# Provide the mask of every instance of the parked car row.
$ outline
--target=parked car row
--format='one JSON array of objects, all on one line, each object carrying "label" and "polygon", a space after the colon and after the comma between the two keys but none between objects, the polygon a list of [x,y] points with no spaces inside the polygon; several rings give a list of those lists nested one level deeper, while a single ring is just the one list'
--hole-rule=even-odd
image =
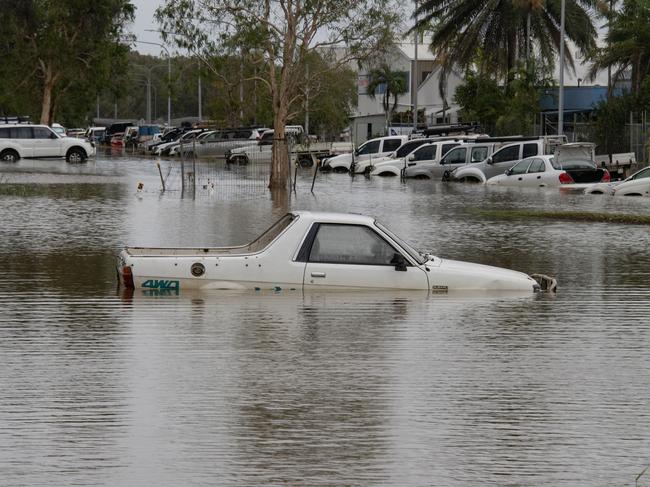
[{"label": "parked car row", "polygon": [[[645,195],[650,189],[645,184],[650,182],[650,171],[639,171],[626,180],[623,186],[611,182],[611,176],[608,170],[595,162],[605,160],[605,156],[595,156],[595,144],[586,142],[568,143],[565,136],[515,137],[489,137],[483,134],[462,134],[419,138],[409,140],[403,136],[389,136],[372,139],[364,143],[354,152],[329,158],[323,161],[321,171],[364,173],[370,176],[399,176],[403,178],[413,178],[463,182],[486,183],[491,185],[587,188],[590,193],[626,194]],[[617,160],[625,160],[629,165],[635,162],[634,153],[615,154]]]}]

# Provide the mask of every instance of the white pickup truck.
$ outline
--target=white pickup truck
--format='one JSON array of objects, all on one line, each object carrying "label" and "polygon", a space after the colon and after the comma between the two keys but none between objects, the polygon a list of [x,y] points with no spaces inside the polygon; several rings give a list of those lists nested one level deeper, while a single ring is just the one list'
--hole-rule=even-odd
[{"label": "white pickup truck", "polygon": [[416,250],[373,218],[356,214],[348,214],[293,211],[282,218],[250,244],[232,247],[168,248],[127,247],[118,255],[117,268],[120,285],[151,293],[179,291],[189,289],[225,289],[291,291],[314,289],[410,289],[439,293],[464,290],[535,292],[555,289],[555,280],[544,276],[533,278],[521,272],[483,265],[445,259]]},{"label": "white pickup truck", "polygon": [[390,136],[377,138],[366,141],[353,152],[346,153],[333,157],[328,158],[324,161],[322,171],[364,173],[368,167],[380,162],[393,158],[395,151],[401,146],[408,141],[408,136],[403,135],[399,136]]},{"label": "white pickup truck", "polygon": [[[291,158],[302,167],[312,167],[318,160],[339,154],[352,151],[352,146],[350,142],[316,142],[307,137],[287,131],[287,140]],[[226,163],[242,165],[250,163],[271,163],[274,131],[266,130],[257,143],[231,149],[226,154]]]}]

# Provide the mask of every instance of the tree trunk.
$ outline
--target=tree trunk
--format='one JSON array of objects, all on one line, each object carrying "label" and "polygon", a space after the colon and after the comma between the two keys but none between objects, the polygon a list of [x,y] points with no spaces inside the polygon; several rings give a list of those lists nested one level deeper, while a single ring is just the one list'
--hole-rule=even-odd
[{"label": "tree trunk", "polygon": [[269,184],[269,188],[273,190],[278,189],[286,189],[286,185],[289,172],[289,157],[288,146],[285,133],[286,119],[288,112],[287,101],[280,96],[278,106],[275,112],[274,121],[274,137],[272,149],[271,174]]},{"label": "tree trunk", "polygon": [[48,64],[43,74],[44,76],[43,87],[42,108],[40,122],[42,124],[50,125],[51,123],[52,102],[54,83],[55,81],[52,72],[52,68],[50,64]]}]

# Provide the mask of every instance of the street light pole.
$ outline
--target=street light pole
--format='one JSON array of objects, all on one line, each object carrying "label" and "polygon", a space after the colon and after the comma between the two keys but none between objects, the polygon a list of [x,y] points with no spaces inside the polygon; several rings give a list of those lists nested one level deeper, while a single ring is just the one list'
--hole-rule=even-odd
[{"label": "street light pole", "polygon": [[134,40],[133,42],[144,44],[156,45],[164,49],[167,55],[168,59],[168,86],[167,113],[168,111],[167,124],[170,129],[171,127],[171,57],[168,49],[162,44],[154,42]]}]

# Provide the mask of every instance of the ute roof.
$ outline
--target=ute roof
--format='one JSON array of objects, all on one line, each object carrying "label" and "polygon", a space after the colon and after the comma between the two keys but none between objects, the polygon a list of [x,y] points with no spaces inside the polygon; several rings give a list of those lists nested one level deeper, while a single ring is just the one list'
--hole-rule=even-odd
[{"label": "ute roof", "polygon": [[290,212],[290,213],[296,216],[314,221],[333,223],[340,223],[363,224],[368,225],[374,223],[375,219],[374,217],[367,216],[359,214],[351,213],[325,212],[316,212],[304,210],[298,210]]}]

